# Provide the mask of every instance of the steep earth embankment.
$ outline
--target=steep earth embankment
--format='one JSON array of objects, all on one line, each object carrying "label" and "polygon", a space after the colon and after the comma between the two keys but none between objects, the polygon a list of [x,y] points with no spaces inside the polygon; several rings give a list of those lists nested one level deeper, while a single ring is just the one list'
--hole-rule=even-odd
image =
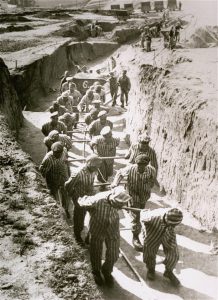
[{"label": "steep earth embankment", "polygon": [[7,123],[4,116],[0,113],[0,228],[0,298],[5,300],[16,299],[98,299],[102,299],[93,280],[90,268],[86,260],[84,251],[76,244],[72,234],[72,228],[65,222],[60,208],[53,198],[49,195],[41,176],[36,167],[29,156],[23,152],[8,127],[8,123],[13,126],[19,126],[22,119],[21,109],[17,102],[17,96],[10,82],[10,76],[7,68],[1,60],[2,73],[0,71],[1,87],[1,108],[7,119]]},{"label": "steep earth embankment", "polygon": [[[38,49],[37,56],[32,54],[32,59],[29,58],[29,63],[18,68],[12,72],[12,79],[23,109],[26,105],[27,110],[33,107],[39,98],[47,95],[53,91],[53,84],[59,79],[60,81],[60,74],[63,74],[65,70],[71,69],[73,74],[73,68],[74,64],[84,64],[92,60],[111,52],[118,47],[118,43],[104,41],[74,42],[69,43],[69,39],[67,39],[61,43],[54,43],[50,45],[43,46]],[[25,54],[26,50],[20,52],[21,56]],[[28,57],[31,57],[30,53]]]},{"label": "steep earth embankment", "polygon": [[0,95],[0,110],[6,117],[6,119],[10,128],[16,132],[17,135],[18,130],[22,124],[23,119],[21,105],[19,101],[18,97],[11,80],[10,74],[7,67],[2,59],[0,57],[0,84],[1,88]]},{"label": "steep earth embankment", "polygon": [[[132,83],[134,87],[139,87],[130,103],[128,118],[128,128],[131,134],[132,140],[136,140],[138,133],[146,130],[151,134],[152,144],[157,154],[159,165],[158,177],[165,187],[170,198],[180,203],[202,222],[212,229],[218,228],[217,205],[217,158],[216,151],[217,147],[216,140],[217,111],[216,100],[217,83],[213,80],[216,67],[210,57],[215,57],[216,49],[210,49],[205,50],[196,49],[191,51],[186,50],[186,58],[183,57],[184,51],[178,51],[173,54],[169,52],[171,57],[162,69],[148,64],[139,64],[138,75],[134,77]],[[128,69],[136,68],[137,63],[129,61]],[[207,64],[207,72],[202,72]],[[135,60],[139,61],[139,57]]]}]

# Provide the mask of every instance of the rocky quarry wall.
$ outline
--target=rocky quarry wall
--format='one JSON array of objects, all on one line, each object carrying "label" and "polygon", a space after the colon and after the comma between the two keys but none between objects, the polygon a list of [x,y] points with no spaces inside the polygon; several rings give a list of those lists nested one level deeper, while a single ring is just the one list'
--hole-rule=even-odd
[{"label": "rocky quarry wall", "polygon": [[140,132],[148,131],[152,139],[151,143],[157,154],[159,165],[158,177],[160,182],[164,185],[169,197],[179,203],[210,228],[217,229],[218,227],[216,182],[217,183],[216,171],[217,167],[216,146],[216,105],[212,100],[210,101],[203,97],[197,92],[188,88],[185,84],[175,80],[174,76],[169,70],[156,68],[150,65],[142,65],[139,70],[138,77],[134,76],[132,85],[140,88],[136,90],[134,97],[135,100],[130,103],[127,124],[128,130],[135,141]]}]

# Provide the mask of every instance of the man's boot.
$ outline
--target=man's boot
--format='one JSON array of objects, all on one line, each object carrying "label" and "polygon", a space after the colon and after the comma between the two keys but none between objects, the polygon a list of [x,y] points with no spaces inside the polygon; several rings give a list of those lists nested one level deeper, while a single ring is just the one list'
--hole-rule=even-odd
[{"label": "man's boot", "polygon": [[104,266],[103,264],[102,271],[103,276],[104,274],[105,284],[109,287],[113,287],[114,283],[114,281],[113,277],[104,267]]},{"label": "man's boot", "polygon": [[153,269],[148,269],[147,274],[147,278],[152,281],[155,280],[155,270]]},{"label": "man's boot", "polygon": [[166,277],[171,281],[172,285],[176,287],[180,285],[180,281],[178,279],[171,270],[168,270],[166,269],[163,275],[165,277]]},{"label": "man's boot", "polygon": [[143,247],[139,239],[139,238],[138,234],[133,234],[133,238],[132,243],[136,251],[142,252],[143,251]]},{"label": "man's boot", "polygon": [[94,280],[96,284],[100,286],[104,284],[104,281],[101,275],[100,271],[94,271],[92,272],[93,274]]}]

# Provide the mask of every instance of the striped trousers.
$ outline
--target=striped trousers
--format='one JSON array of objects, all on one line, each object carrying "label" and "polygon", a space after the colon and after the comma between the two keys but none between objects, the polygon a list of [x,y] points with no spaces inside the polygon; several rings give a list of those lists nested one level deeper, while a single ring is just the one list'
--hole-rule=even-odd
[{"label": "striped trousers", "polygon": [[103,265],[104,269],[105,270],[110,274],[112,273],[113,269],[113,267],[119,256],[119,252],[120,240],[119,238],[115,239],[111,239],[111,236],[107,235],[105,239],[106,240],[100,239],[96,236],[91,235],[90,244],[90,258],[93,272],[99,272],[101,269],[101,263],[103,247],[103,243],[105,240],[106,248],[105,261]]},{"label": "striped trousers", "polygon": [[145,242],[144,244],[143,255],[143,260],[146,265],[148,269],[155,269],[156,261],[156,255],[161,244],[162,244],[165,257],[164,263],[166,267],[166,269],[172,271],[175,267],[179,259],[179,253],[178,249],[177,244],[173,244],[170,248],[168,243],[167,246],[164,241],[156,240],[158,241],[156,241],[150,245]]},{"label": "striped trousers", "polygon": [[[129,193],[132,198],[132,199],[129,206],[135,208],[144,209],[147,201],[150,197],[150,193],[148,191],[148,193],[144,195],[143,199],[137,195],[132,193]],[[139,235],[141,231],[141,227],[140,216],[140,212],[136,212],[130,211],[129,214],[131,218],[131,221],[132,233],[136,235]]]},{"label": "striped trousers", "polygon": [[81,237],[81,233],[84,227],[84,223],[85,217],[87,211],[84,207],[80,207],[78,203],[78,197],[75,196],[77,195],[73,195],[72,198],[74,205],[73,219],[74,227],[74,233],[76,238],[80,238]]},{"label": "striped trousers", "polygon": [[74,214],[73,218],[74,224],[74,233],[76,238],[80,237],[82,231],[84,227],[84,222],[86,213],[86,209],[82,207],[81,208],[78,204],[74,206]]},{"label": "striped trousers", "polygon": [[97,177],[100,182],[104,182],[108,180],[108,178],[112,176],[113,174],[113,168],[114,164],[113,163],[109,164],[105,162],[107,161],[102,161],[102,163],[99,169],[101,173],[101,175],[99,172]]}]

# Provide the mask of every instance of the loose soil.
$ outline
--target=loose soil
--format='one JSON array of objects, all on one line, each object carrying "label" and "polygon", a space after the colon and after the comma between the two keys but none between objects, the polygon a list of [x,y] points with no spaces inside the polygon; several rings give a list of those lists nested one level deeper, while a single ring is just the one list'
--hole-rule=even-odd
[{"label": "loose soil", "polygon": [[[142,259],[142,255],[134,250],[131,243],[132,237],[130,230],[130,219],[126,211],[120,212],[121,243],[121,247],[137,271],[146,282],[144,288],[139,282],[127,265],[123,257],[120,257],[114,268],[113,275],[116,281],[115,287],[111,290],[102,288],[103,296],[104,299],[118,299],[122,300],[127,299],[188,299],[216,299],[217,267],[216,245],[217,235],[206,231],[189,213],[185,213],[183,224],[177,229],[180,258],[176,271],[176,274],[181,281],[182,285],[180,289],[176,289],[170,286],[168,281],[162,277],[164,269],[162,264],[157,264],[157,280],[151,283],[146,278],[146,268]],[[22,146],[33,158],[36,163],[39,163],[45,152],[45,148],[43,144],[39,142],[41,125],[48,119],[48,113],[39,111],[40,105],[35,112],[24,112],[25,118],[25,126],[20,133],[20,141]],[[115,126],[114,135],[121,138],[121,144],[118,149],[118,155],[124,155],[128,147],[125,141],[126,134],[125,129],[125,114],[109,117]],[[147,207],[151,209],[173,206],[175,203],[170,202],[167,196],[163,198],[153,193]],[[75,143],[71,154],[77,157],[83,155],[83,146],[79,143]],[[122,61],[122,58],[126,57],[126,50],[128,46],[123,46],[114,53],[114,57],[119,56],[118,61]],[[125,166],[127,162],[124,160],[118,160],[115,165],[115,171]],[[157,259],[158,263],[163,260],[163,254],[160,250]],[[50,99],[44,99],[43,109],[50,104]],[[105,62],[95,66],[97,70],[104,68]],[[34,137],[26,143],[25,140],[27,135]],[[74,138],[83,138],[82,134],[75,134]],[[86,155],[92,152],[88,147],[86,147]],[[73,168],[81,165],[77,163],[71,167]],[[85,223],[88,224],[88,217]]]},{"label": "loose soil", "polygon": [[[0,197],[1,237],[0,298],[5,300],[26,299],[101,299],[101,292],[104,299],[120,300],[153,299],[199,299],[206,300],[217,298],[218,275],[217,260],[217,235],[208,231],[197,222],[188,212],[184,213],[183,223],[177,229],[180,258],[176,271],[177,275],[181,282],[181,287],[177,289],[171,287],[166,279],[162,276],[164,269],[163,264],[157,264],[157,279],[153,282],[149,282],[146,278],[146,268],[142,260],[142,255],[134,250],[131,243],[130,220],[128,214],[124,211],[120,212],[121,247],[137,271],[145,281],[144,287],[140,284],[121,256],[116,264],[113,274],[116,281],[114,289],[102,289],[97,292],[92,277],[90,267],[88,263],[88,252],[82,250],[75,243],[72,233],[72,222],[66,222],[63,212],[59,206],[48,194],[43,181],[34,165],[30,160],[30,156],[35,164],[39,165],[46,151],[42,141],[41,125],[49,119],[46,110],[58,94],[54,93],[47,98],[40,99],[34,111],[24,111],[25,121],[19,135],[19,142],[22,148],[28,155],[23,153],[7,128],[2,117],[1,122],[1,131],[0,142],[3,146],[1,150],[1,162]],[[124,45],[114,53],[118,64],[117,73],[126,66],[128,60],[152,61],[153,54],[142,53],[136,45]],[[121,143],[118,149],[118,155],[123,155],[129,146],[125,143],[127,131],[125,127],[126,112],[115,116],[108,117],[114,122],[115,136],[121,137]],[[43,36],[47,39],[48,34],[60,28],[65,22],[49,24],[46,28],[42,26],[33,32],[29,31],[23,40],[33,40]],[[152,196],[148,203],[148,208],[170,207],[175,204],[166,197],[161,197],[152,192]],[[72,155],[80,157],[83,153],[83,145],[75,143],[72,150]],[[163,50],[161,57],[156,58],[156,62],[161,64],[167,61],[167,51]],[[127,162],[123,160],[118,160],[115,165],[115,171],[125,166]],[[7,39],[20,39],[16,32],[8,35],[0,35]],[[163,260],[163,253],[160,249],[157,259],[158,263]],[[152,44],[160,50],[160,42],[157,38]],[[105,62],[103,62],[92,69],[105,68]],[[214,66],[210,65],[209,72],[204,76],[209,78]],[[179,64],[179,72],[184,72],[184,65]],[[90,149],[86,146],[86,156],[90,153]],[[197,50],[199,59],[204,56]],[[14,59],[15,55],[5,57],[9,59]],[[79,133],[74,137],[83,138]],[[132,76],[137,76],[132,68]],[[71,165],[73,169],[80,164]],[[69,208],[72,216],[73,207]],[[22,55],[24,60],[27,51]],[[190,66],[190,72],[195,72]],[[182,51],[180,56],[185,57]],[[201,67],[197,72],[201,73]],[[93,290],[91,296],[89,290]]]}]

